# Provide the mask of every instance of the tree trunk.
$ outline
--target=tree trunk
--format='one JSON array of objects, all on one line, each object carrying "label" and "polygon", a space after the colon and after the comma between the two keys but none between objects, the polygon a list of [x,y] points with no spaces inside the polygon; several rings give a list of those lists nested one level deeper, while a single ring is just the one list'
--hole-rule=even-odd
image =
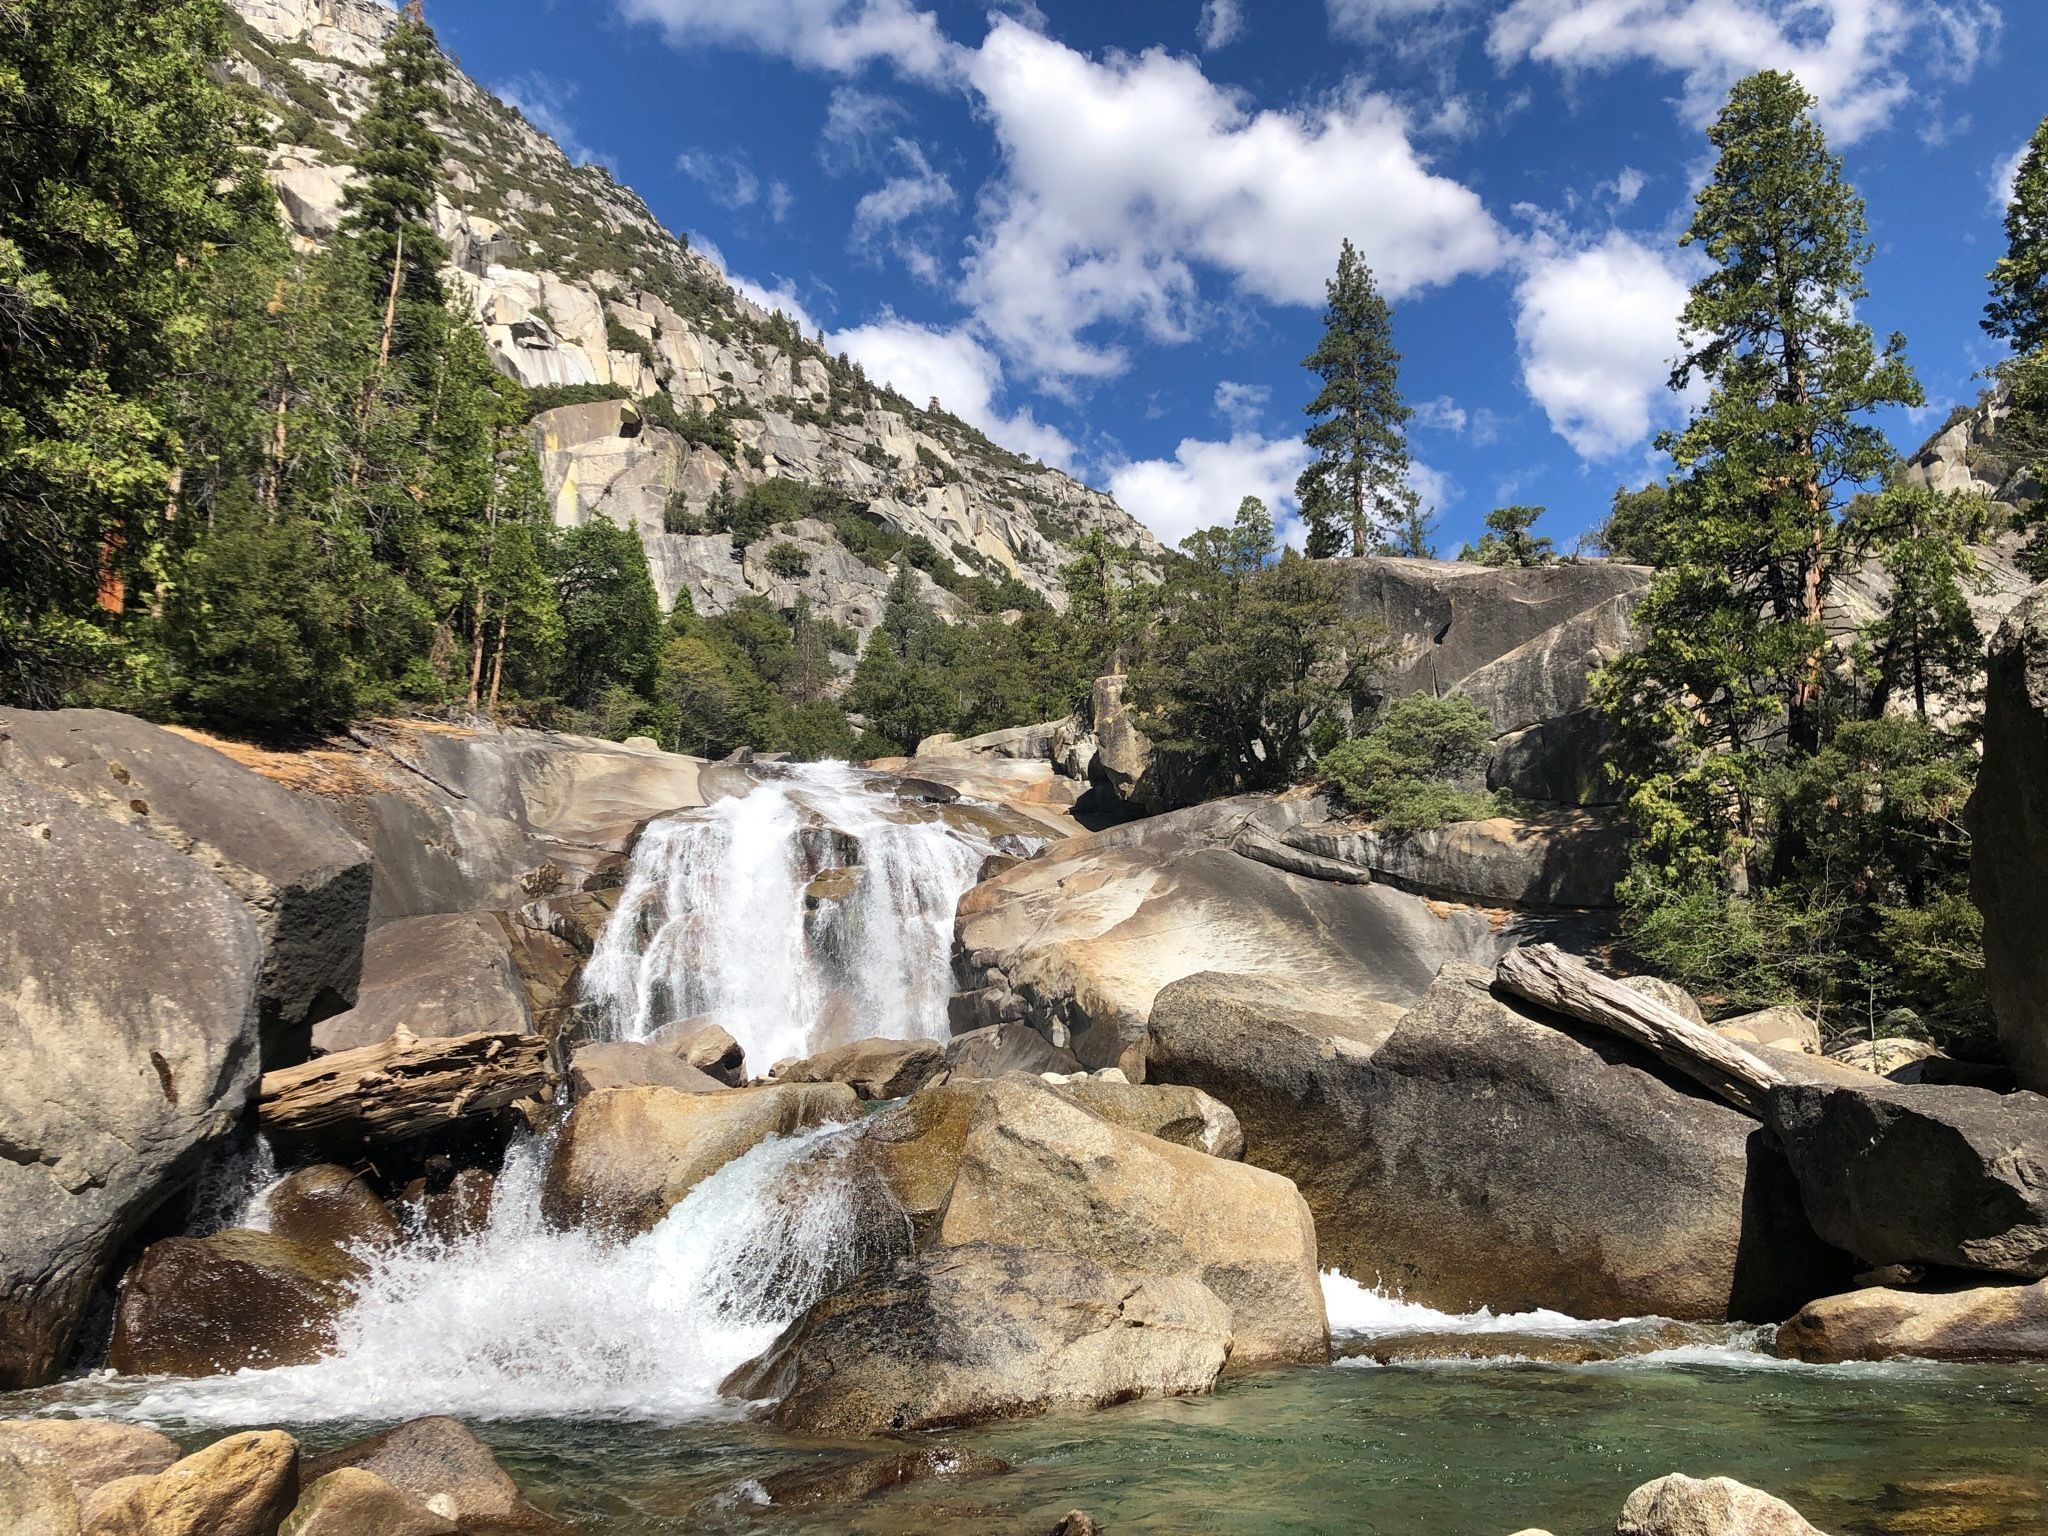
[{"label": "tree trunk", "polygon": [[365,1147],[404,1141],[462,1119],[493,1112],[520,1099],[546,1094],[551,1084],[546,1041],[535,1035],[496,1033],[421,1039],[403,1031],[385,1041],[262,1075],[256,1112],[260,1130],[283,1146]]},{"label": "tree trunk", "polygon": [[475,606],[476,610],[467,706],[473,714],[478,708],[484,655],[487,639],[487,593],[480,582],[476,590]]},{"label": "tree trunk", "polygon": [[492,669],[492,676],[489,693],[488,712],[495,719],[498,713],[500,689],[507,639],[508,615],[500,614],[498,635]]},{"label": "tree trunk", "polygon": [[1548,944],[1519,946],[1502,957],[1497,968],[1497,985],[1511,994],[1628,1041],[1739,1110],[1758,1117],[1770,1089],[1787,1081],[1776,1066],[1618,981],[1596,973],[1587,963]]},{"label": "tree trunk", "polygon": [[397,305],[402,286],[404,251],[404,232],[401,228],[397,234],[392,273],[387,295],[377,364],[370,381],[366,385],[357,411],[356,442],[349,482],[351,490],[359,489],[364,466],[363,437],[371,407],[388,365],[395,327]]}]

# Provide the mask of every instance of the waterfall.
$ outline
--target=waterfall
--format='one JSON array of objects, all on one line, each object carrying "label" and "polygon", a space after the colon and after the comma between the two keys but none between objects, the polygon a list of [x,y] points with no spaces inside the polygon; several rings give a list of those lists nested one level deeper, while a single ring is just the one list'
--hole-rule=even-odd
[{"label": "waterfall", "polygon": [[879,1178],[850,1161],[860,1129],[832,1125],[787,1138],[769,1138],[692,1189],[654,1230],[621,1244],[550,1227],[537,1212],[546,1147],[535,1140],[514,1146],[496,1183],[489,1219],[480,1233],[445,1244],[427,1240],[361,1254],[369,1264],[329,1356],[315,1364],[174,1382],[144,1380],[127,1399],[99,1407],[154,1421],[218,1424],[378,1420],[444,1412],[474,1419],[569,1416],[675,1421],[718,1408],[720,1381],[767,1347],[785,1326],[850,1275],[908,1250],[910,1227]]},{"label": "waterfall", "polygon": [[[954,910],[996,844],[992,837],[933,807],[906,804],[887,793],[888,780],[837,763],[785,769],[743,794],[654,822],[640,836],[618,908],[605,927],[584,974],[583,993],[605,1035],[642,1040],[669,1022],[702,1016],[721,1024],[741,1043],[753,1070],[836,1043],[869,1036],[945,1039]],[[842,889],[820,893],[814,881],[832,869],[847,872]]]}]

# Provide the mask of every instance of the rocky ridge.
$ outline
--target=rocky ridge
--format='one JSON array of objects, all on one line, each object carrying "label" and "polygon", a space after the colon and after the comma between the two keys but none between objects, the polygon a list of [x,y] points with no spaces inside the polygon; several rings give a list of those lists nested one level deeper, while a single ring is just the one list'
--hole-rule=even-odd
[{"label": "rocky ridge", "polygon": [[[999,446],[934,400],[921,408],[739,293],[718,265],[670,231],[601,165],[578,164],[514,109],[457,70],[451,76],[444,193],[434,215],[451,252],[450,285],[471,306],[499,369],[533,390],[579,386],[623,397],[542,410],[533,429],[558,525],[573,526],[602,516],[640,533],[665,606],[686,595],[700,612],[719,613],[751,593],[787,610],[802,593],[818,615],[865,635],[878,621],[891,572],[819,522],[788,526],[737,561],[728,535],[665,532],[668,508],[699,517],[728,475],[736,491],[774,476],[841,491],[871,524],[931,543],[943,559],[942,580],[1012,577],[1061,605],[1058,574],[1073,540],[1095,531],[1151,554],[1158,543],[1106,495]],[[294,233],[310,247],[338,227],[352,128],[396,12],[374,0],[233,0],[239,42],[231,72],[280,122],[268,169]],[[793,580],[768,568],[765,548],[786,538],[809,556],[810,574]],[[951,618],[966,606],[927,575],[920,583],[925,602]]]}]

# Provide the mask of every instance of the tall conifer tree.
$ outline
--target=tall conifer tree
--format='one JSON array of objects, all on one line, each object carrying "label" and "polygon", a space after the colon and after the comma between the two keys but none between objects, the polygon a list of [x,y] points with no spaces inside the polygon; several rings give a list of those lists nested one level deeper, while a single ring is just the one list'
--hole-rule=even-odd
[{"label": "tall conifer tree", "polygon": [[1312,556],[1365,555],[1413,524],[1419,500],[1406,479],[1409,465],[1404,426],[1413,414],[1401,399],[1398,381],[1400,355],[1392,343],[1391,313],[1364,261],[1346,239],[1334,277],[1328,282],[1323,337],[1304,363],[1323,383],[1306,410],[1311,419],[1305,442],[1318,456],[1301,477],[1297,490]]},{"label": "tall conifer tree", "polygon": [[1986,332],[2010,341],[2016,354],[2026,355],[2048,348],[2048,117],[2036,129],[2022,157],[2005,220],[2008,248],[1988,277],[1994,294],[1983,323]]}]

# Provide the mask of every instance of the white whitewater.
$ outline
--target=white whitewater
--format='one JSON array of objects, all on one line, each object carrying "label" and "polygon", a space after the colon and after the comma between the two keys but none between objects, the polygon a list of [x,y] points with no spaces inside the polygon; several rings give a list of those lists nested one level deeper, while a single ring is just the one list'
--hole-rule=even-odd
[{"label": "white whitewater", "polygon": [[[673,1020],[709,1015],[742,1044],[752,1070],[847,1039],[869,1036],[945,1039],[954,913],[995,844],[981,835],[913,817],[876,776],[834,762],[789,769],[744,794],[655,822],[645,830],[635,850],[620,905],[601,936],[584,974],[583,991],[615,1039],[640,1040]],[[806,888],[819,872],[856,862],[860,874],[849,897],[807,912]]]},{"label": "white whitewater", "polygon": [[621,1245],[549,1227],[537,1213],[545,1148],[531,1141],[514,1148],[496,1185],[489,1222],[476,1236],[446,1246],[420,1241],[374,1257],[330,1357],[315,1364],[184,1381],[78,1383],[99,1400],[94,1408],[154,1421],[212,1424],[381,1420],[442,1412],[479,1420],[559,1416],[676,1421],[718,1408],[720,1382],[848,1273],[907,1250],[910,1230],[883,1187],[851,1177],[844,1157],[858,1130],[833,1127],[762,1143],[699,1185],[653,1231]]}]

